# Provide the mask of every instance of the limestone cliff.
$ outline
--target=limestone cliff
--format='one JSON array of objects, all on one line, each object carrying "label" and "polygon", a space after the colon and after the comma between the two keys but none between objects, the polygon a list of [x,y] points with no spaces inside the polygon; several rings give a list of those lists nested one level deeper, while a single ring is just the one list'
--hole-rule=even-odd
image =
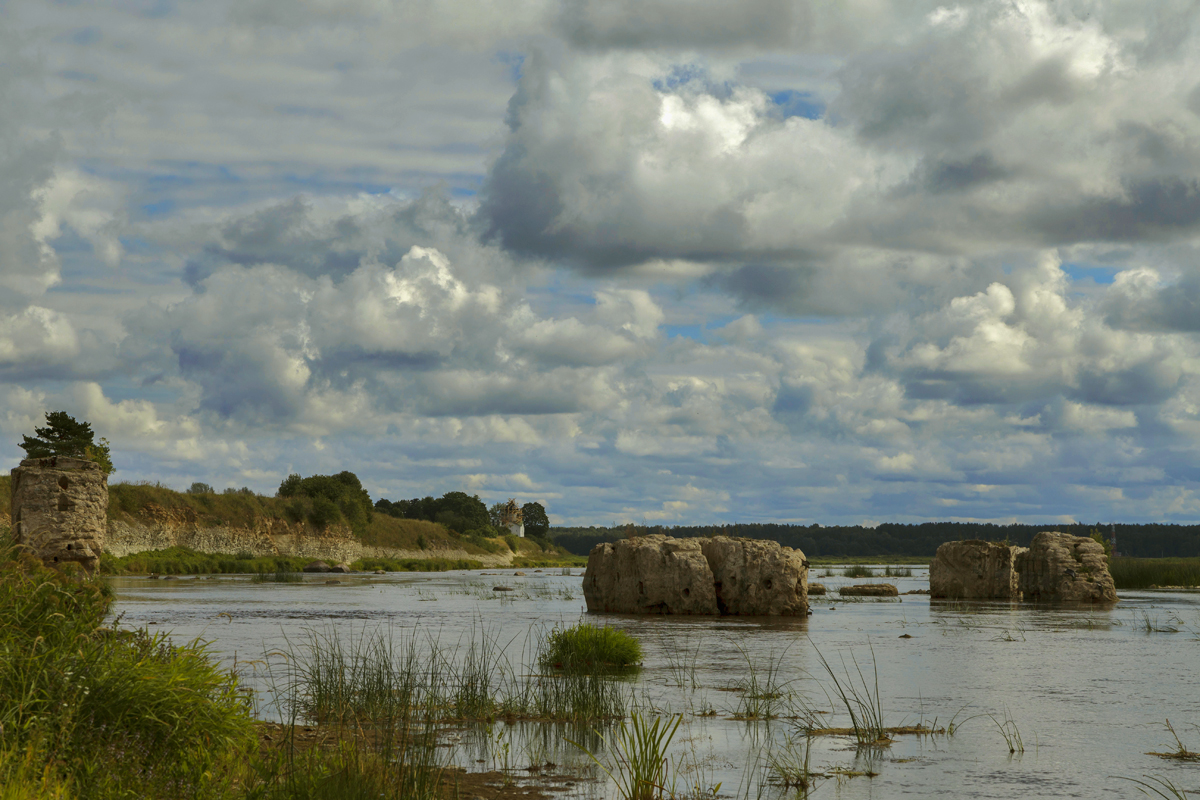
[{"label": "limestone cliff", "polygon": [[363,545],[346,525],[332,525],[322,530],[306,522],[291,522],[281,518],[257,516],[246,525],[212,524],[212,520],[201,520],[191,508],[168,508],[149,502],[135,514],[109,519],[104,550],[118,557],[140,552],[183,546],[199,552],[218,553],[249,553],[255,556],[293,556],[336,563],[349,562],[364,558],[419,559],[439,558],[476,560],[487,566],[511,565],[513,554],[509,551],[496,554],[470,553],[460,548],[438,547],[416,550]]}]

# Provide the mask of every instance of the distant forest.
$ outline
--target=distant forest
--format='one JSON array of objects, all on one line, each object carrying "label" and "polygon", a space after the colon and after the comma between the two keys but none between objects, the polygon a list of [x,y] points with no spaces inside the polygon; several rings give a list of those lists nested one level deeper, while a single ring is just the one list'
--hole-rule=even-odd
[{"label": "distant forest", "polygon": [[[585,555],[598,543],[634,536],[660,533],[682,538],[721,535],[773,540],[790,547],[799,548],[808,556],[934,556],[939,545],[947,541],[979,539],[1027,545],[1037,532],[1053,530],[1088,536],[1093,529],[1099,529],[1106,539],[1111,535],[1110,525],[1102,523],[1086,524],[1000,525],[980,523],[930,522],[915,524],[884,523],[876,527],[769,524],[739,524],[716,526],[688,526],[552,527],[549,534],[552,541],[573,553]],[[1200,525],[1134,524],[1116,524],[1118,555],[1138,557],[1200,557]]]}]

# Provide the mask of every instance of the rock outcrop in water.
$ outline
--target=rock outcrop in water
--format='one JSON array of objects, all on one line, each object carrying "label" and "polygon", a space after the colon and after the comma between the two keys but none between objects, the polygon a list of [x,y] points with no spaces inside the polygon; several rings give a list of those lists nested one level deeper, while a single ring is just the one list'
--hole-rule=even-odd
[{"label": "rock outcrop in water", "polygon": [[929,574],[931,597],[954,599],[1021,599],[1016,562],[1018,554],[1025,552],[1026,548],[976,540],[943,543],[938,549]]},{"label": "rock outcrop in water", "polygon": [[806,616],[808,564],[802,552],[768,541],[726,537],[703,539],[676,539],[659,534],[599,544],[591,552],[584,578],[584,594],[589,612],[645,614],[756,615]]},{"label": "rock outcrop in water", "polygon": [[1092,539],[1059,532],[1041,532],[1034,537],[1028,550],[1017,557],[1020,589],[1026,599],[1034,600],[1049,599],[1076,602],[1115,602],[1117,598],[1114,583],[1107,565],[1107,558],[1102,545]]},{"label": "rock outcrop in water", "polygon": [[1092,539],[1059,532],[1043,532],[1036,535],[1028,548],[978,541],[947,542],[940,546],[930,569],[930,593],[932,598],[961,599],[1056,600],[1072,602],[1115,602],[1117,597],[1103,547]]},{"label": "rock outcrop in water", "polygon": [[65,456],[23,460],[12,472],[12,523],[16,541],[52,567],[76,562],[89,572],[97,570],[103,546],[108,504],[107,479],[97,463]]}]

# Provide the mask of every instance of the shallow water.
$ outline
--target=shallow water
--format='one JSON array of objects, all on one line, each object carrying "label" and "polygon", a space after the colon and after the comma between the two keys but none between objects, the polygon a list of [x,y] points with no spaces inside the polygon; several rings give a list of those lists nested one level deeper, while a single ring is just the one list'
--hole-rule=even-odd
[{"label": "shallow water", "polygon": [[[884,602],[813,598],[813,616],[803,619],[592,616],[636,635],[643,643],[646,665],[628,687],[638,708],[685,715],[670,752],[679,763],[679,785],[721,786],[721,797],[795,797],[769,781],[771,756],[781,754],[795,721],[749,722],[734,719],[747,693],[736,691],[754,675],[761,683],[771,675],[791,700],[786,715],[806,706],[831,727],[850,725],[820,654],[843,682],[862,673],[873,693],[876,675],[886,725],[964,723],[954,736],[900,736],[889,747],[858,749],[851,737],[814,737],[811,769],[829,774],[808,796],[845,798],[938,797],[1012,798],[1140,797],[1136,786],[1117,777],[1162,776],[1186,791],[1200,791],[1200,766],[1149,756],[1178,746],[1163,723],[1168,717],[1190,750],[1200,746],[1200,595],[1127,591],[1112,609],[993,602],[945,603],[914,594]],[[565,577],[555,570],[515,577],[510,569],[488,576],[475,572],[337,576],[306,576],[301,583],[255,583],[243,576],[166,580],[113,578],[122,625],[169,631],[177,643],[202,637],[229,666],[237,666],[260,692],[264,715],[269,715],[268,653],[301,643],[309,629],[354,633],[379,624],[436,638],[446,648],[486,633],[504,646],[515,671],[529,668],[534,640],[555,624],[574,625],[584,610],[580,569]],[[561,796],[592,798],[616,796],[567,738],[581,737],[595,750],[605,746],[594,734],[545,725],[500,723],[453,732],[455,759],[467,768],[522,770],[549,761],[594,779],[561,789]],[[901,592],[928,587],[926,570],[914,568],[912,578],[821,578],[822,566],[810,578],[831,587],[873,581],[895,583]],[[1012,755],[998,726],[1010,719],[1026,750]],[[873,777],[832,775],[838,769],[878,773]],[[493,585],[513,586],[514,592],[492,592]]]}]

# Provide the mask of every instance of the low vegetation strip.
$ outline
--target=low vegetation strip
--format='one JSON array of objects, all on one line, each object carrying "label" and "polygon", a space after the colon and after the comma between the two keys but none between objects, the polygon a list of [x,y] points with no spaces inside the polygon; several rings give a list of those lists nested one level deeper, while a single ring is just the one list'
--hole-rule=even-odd
[{"label": "low vegetation strip", "polygon": [[1200,587],[1200,558],[1132,558],[1118,557],[1110,561],[1110,570],[1116,589],[1145,589],[1161,587]]},{"label": "low vegetation strip", "polygon": [[[117,557],[106,554],[101,560],[101,573],[111,575],[150,574],[175,575],[225,574],[247,574],[262,575],[282,573],[298,573],[314,559],[283,556],[254,556],[248,553],[236,554],[206,553],[178,547]],[[407,559],[373,558],[362,559],[349,564],[353,571],[421,572],[439,572],[453,570],[482,569],[483,563],[472,559],[452,559],[431,557]]]}]

